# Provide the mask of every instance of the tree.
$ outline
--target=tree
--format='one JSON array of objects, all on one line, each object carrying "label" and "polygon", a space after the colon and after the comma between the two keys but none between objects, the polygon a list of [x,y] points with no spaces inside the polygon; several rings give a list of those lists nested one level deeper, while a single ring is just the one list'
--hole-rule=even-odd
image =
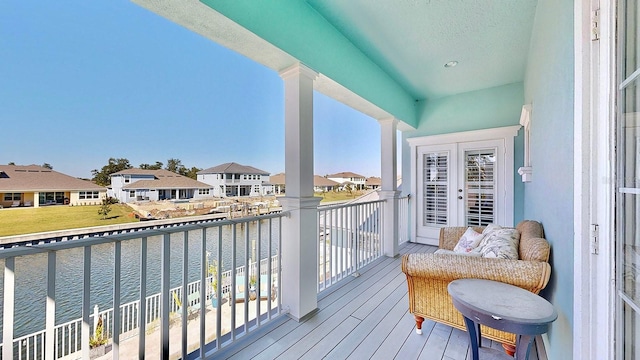
[{"label": "tree", "polygon": [[197,179],[197,172],[201,171],[202,169],[195,167],[188,169],[183,165],[179,159],[169,159],[165,168],[166,170],[188,177],[193,179]]},{"label": "tree", "polygon": [[111,210],[111,206],[112,202],[110,198],[106,195],[102,200],[100,207],[98,210],[98,215],[102,215],[102,219],[105,220],[110,212]]},{"label": "tree", "polygon": [[122,158],[116,159],[114,158],[110,158],[107,165],[103,166],[99,172],[97,169],[92,170],[92,174],[93,176],[92,181],[99,185],[106,186],[110,185],[110,175],[119,171],[132,168],[132,166],[127,158]]},{"label": "tree", "polygon": [[139,165],[140,170],[141,169],[154,170],[158,170],[162,169],[164,163],[157,161],[156,162],[154,165],[152,165],[145,163]]},{"label": "tree", "polygon": [[41,166],[44,168],[48,169],[53,170],[53,166],[48,163],[45,163]]},{"label": "tree", "polygon": [[183,175],[190,178],[195,179],[193,180],[197,179],[197,173],[203,169],[201,169],[196,167],[192,167],[192,168],[185,172]]},{"label": "tree", "polygon": [[185,166],[181,164],[181,160],[172,158],[167,160],[167,164],[165,168],[166,170],[179,174],[183,175],[186,170]]},{"label": "tree", "polygon": [[8,165],[16,165],[15,162],[9,162]]},{"label": "tree", "polygon": [[352,188],[351,184],[346,184],[345,187],[345,189],[351,197],[352,194]]}]

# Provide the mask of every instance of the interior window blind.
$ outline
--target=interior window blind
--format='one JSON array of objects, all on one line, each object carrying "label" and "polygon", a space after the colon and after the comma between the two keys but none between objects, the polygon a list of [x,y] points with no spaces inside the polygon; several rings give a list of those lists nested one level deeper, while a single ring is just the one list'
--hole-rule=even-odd
[{"label": "interior window blind", "polygon": [[448,169],[449,155],[445,152],[438,152],[434,153],[428,153],[423,155],[423,211],[423,225],[427,226],[432,225],[447,225],[448,195],[448,188],[449,178]]},{"label": "interior window blind", "polygon": [[495,195],[496,187],[494,174],[496,161],[495,150],[490,149],[488,150],[477,150],[465,152],[466,196],[466,209],[465,213],[466,223],[469,226],[485,226],[495,221]]}]

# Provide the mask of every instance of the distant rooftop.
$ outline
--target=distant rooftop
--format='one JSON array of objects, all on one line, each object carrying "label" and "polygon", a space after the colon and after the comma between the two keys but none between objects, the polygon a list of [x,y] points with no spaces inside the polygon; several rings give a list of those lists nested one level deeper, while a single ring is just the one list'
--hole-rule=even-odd
[{"label": "distant rooftop", "polygon": [[226,163],[206,169],[197,172],[198,175],[205,174],[248,174],[269,175],[269,172],[255,168],[255,167],[238,164],[234,162],[229,162],[231,163]]},{"label": "distant rooftop", "polygon": [[[318,175],[314,175],[314,186],[334,186],[339,185],[339,183],[322,176]],[[285,173],[280,173],[270,176],[269,182],[274,185],[285,185]]]},{"label": "distant rooftop", "polygon": [[0,165],[0,192],[6,191],[11,192],[34,191],[64,191],[75,190],[79,191],[96,190],[104,190],[105,188],[89,181],[76,178],[53,170],[36,165]]},{"label": "distant rooftop", "polygon": [[123,187],[123,189],[181,189],[185,188],[202,189],[208,189],[212,186],[188,177],[164,169],[154,170],[133,168],[131,169],[127,169],[111,174],[111,176],[118,175],[143,175],[152,176],[155,178],[135,181]]},{"label": "distant rooftop", "polygon": [[334,174],[325,176],[328,178],[365,178],[365,176],[351,172],[342,172]]}]

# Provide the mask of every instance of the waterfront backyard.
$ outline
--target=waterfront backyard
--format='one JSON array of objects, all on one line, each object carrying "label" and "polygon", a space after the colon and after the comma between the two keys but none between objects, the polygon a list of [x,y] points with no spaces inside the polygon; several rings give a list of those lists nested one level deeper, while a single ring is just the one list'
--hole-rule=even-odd
[{"label": "waterfront backyard", "polygon": [[75,206],[51,206],[35,208],[34,207],[22,208],[13,208],[0,210],[0,237],[43,232],[61,230],[127,223],[140,221],[131,215],[132,210],[129,206],[122,204],[111,205],[111,210],[106,219],[102,219],[102,216],[98,214],[99,205]]},{"label": "waterfront backyard", "polygon": [[[0,209],[0,237],[28,234],[52,231],[73,229],[138,222],[139,220],[133,215],[139,206],[133,203],[133,207],[126,204],[113,204],[106,220],[98,213],[100,205],[74,206],[45,206],[37,208],[27,207]],[[350,201],[364,194],[362,191],[354,191],[350,193],[345,191],[335,192],[317,193],[316,196],[322,197],[321,204]],[[171,217],[181,217],[201,214],[195,213],[183,213],[178,216]]]}]

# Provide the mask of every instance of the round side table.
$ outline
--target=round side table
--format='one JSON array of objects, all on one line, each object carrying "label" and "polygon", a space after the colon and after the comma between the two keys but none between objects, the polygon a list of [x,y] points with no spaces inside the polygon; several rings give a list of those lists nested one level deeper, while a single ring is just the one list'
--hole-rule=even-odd
[{"label": "round side table", "polygon": [[522,360],[528,359],[533,341],[535,336],[547,332],[550,324],[557,319],[557,313],[554,307],[548,301],[537,295],[515,286],[495,281],[479,279],[459,279],[451,282],[448,286],[448,291],[452,298],[454,306],[463,316],[470,338],[473,360],[479,360],[479,354],[492,359],[514,359],[496,350],[480,347],[480,324],[496,329],[516,334],[516,348],[515,359]]}]

